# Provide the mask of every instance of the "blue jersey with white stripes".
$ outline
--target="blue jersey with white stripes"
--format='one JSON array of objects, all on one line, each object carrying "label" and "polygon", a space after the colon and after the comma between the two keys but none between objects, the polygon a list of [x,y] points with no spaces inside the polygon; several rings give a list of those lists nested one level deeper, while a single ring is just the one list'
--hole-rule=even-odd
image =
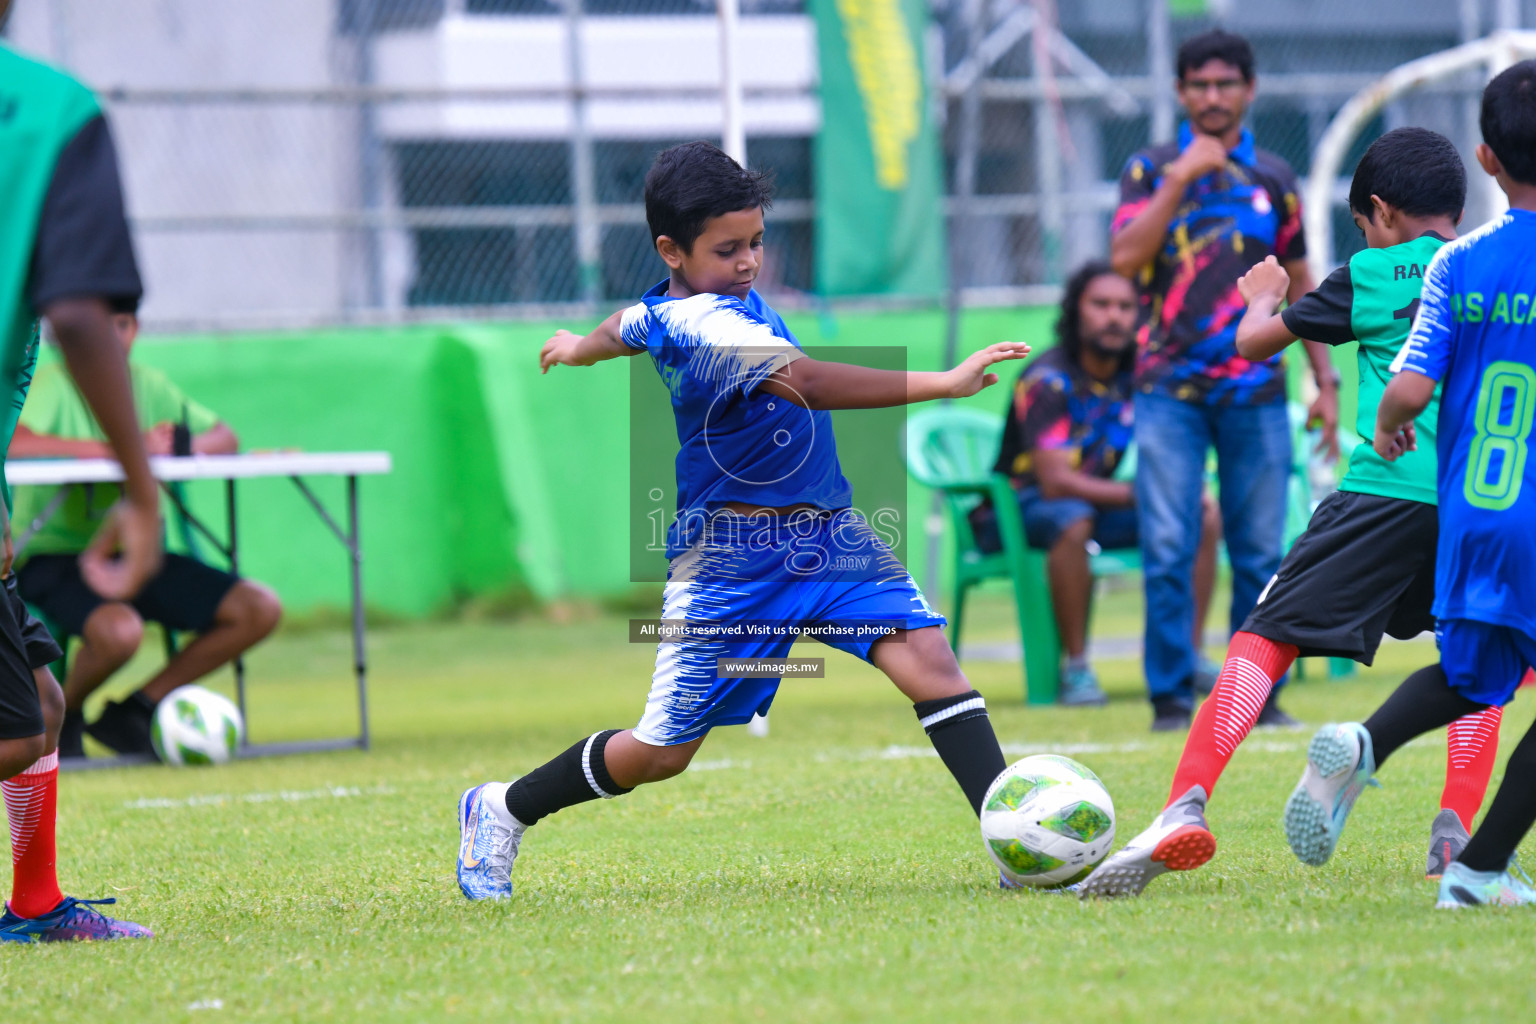
[{"label": "blue jersey with white stripes", "polygon": [[841,471],[828,411],[807,409],[758,388],[767,377],[805,354],[781,318],[752,290],[745,299],[706,293],[680,299],[667,296],[668,282],[662,281],[622,315],[621,339],[627,347],[648,352],[670,393],[681,447],[676,462],[677,497],[675,518],[668,532],[668,558],[689,549],[702,531],[709,513],[734,500],[762,507],[782,507],[805,503],[825,509],[841,509],[851,505],[851,488]]},{"label": "blue jersey with white stripes", "polygon": [[1536,212],[1513,210],[1476,231],[1443,247],[1427,269],[1415,325],[1392,369],[1415,371],[1443,384],[1437,446],[1440,521],[1435,610],[1437,618],[1466,619],[1510,627],[1536,636],[1536,459],[1528,458],[1536,412]]}]

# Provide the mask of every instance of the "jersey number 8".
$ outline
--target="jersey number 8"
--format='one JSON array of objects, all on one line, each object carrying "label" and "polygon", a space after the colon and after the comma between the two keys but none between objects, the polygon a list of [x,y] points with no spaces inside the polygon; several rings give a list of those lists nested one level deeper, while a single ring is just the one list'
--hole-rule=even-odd
[{"label": "jersey number 8", "polygon": [[[1491,511],[1502,511],[1513,506],[1520,494],[1528,451],[1528,436],[1536,419],[1536,370],[1522,363],[1499,361],[1489,365],[1483,374],[1476,409],[1476,434],[1469,453],[1463,494],[1471,506]],[[1507,421],[1504,416],[1506,403],[1512,406]],[[1496,461],[1496,477],[1490,480],[1489,475]]]}]

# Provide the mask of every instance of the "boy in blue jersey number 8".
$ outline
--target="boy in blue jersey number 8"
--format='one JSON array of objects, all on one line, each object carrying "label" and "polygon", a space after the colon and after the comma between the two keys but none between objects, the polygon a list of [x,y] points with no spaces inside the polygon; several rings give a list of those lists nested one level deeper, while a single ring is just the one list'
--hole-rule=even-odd
[{"label": "boy in blue jersey number 8", "polygon": [[[645,179],[646,219],[670,277],[585,337],[560,330],[541,352],[541,367],[580,366],[646,352],[671,391],[679,438],[677,514],[668,535],[669,571],[662,618],[700,628],[699,636],[660,643],[650,694],[636,728],[596,732],[514,782],[477,785],[461,795],[458,878],[463,895],[472,900],[510,897],[510,871],[525,829],[564,806],[617,795],[682,773],[713,727],[744,723],[770,707],[779,679],[720,676],[729,660],[784,657],[799,626],[828,627],[824,642],[875,664],[910,700],[933,745],[976,811],[987,788],[1006,765],[980,694],[970,687],[940,629],[946,621],[930,607],[906,570],[851,506],[851,491],[839,468],[828,410],[887,407],[974,394],[999,380],[989,366],[1029,354],[1027,344],[995,343],[946,372],[897,372],[807,358],[779,316],[751,289],[762,262],[763,213],[770,200],[769,182],[707,143],[694,141],[662,152]],[[768,626],[767,636],[732,630]]]},{"label": "boy in blue jersey number 8", "polygon": [[[1441,249],[1427,269],[1415,326],[1391,367],[1394,375],[1379,404],[1372,447],[1389,462],[1418,447],[1413,422],[1442,386],[1437,436],[1439,525],[1434,608],[1443,677],[1433,684],[1411,677],[1367,722],[1327,726],[1315,737],[1297,794],[1304,794],[1336,837],[1355,799],[1387,756],[1416,736],[1442,727],[1461,716],[1508,703],[1526,669],[1536,666],[1536,462],[1527,458],[1536,411],[1536,202],[1536,61],[1525,61],[1498,75],[1483,92],[1478,162],[1509,198],[1511,211]],[[1502,783],[1480,827],[1441,878],[1437,907],[1536,903],[1536,890],[1514,864],[1514,850],[1536,820],[1536,734],[1533,727],[1510,756]]]}]

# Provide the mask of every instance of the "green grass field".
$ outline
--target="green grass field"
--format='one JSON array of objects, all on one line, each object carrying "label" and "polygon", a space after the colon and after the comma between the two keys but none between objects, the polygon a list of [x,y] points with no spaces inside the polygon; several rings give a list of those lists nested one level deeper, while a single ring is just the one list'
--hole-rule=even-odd
[{"label": "green grass field", "polygon": [[[688,774],[621,799],[567,809],[530,832],[515,870],[516,899],[500,905],[468,905],[454,885],[455,801],[466,785],[527,770],[591,730],[633,724],[648,686],[652,649],[625,643],[622,619],[607,616],[562,625],[547,621],[399,626],[373,634],[374,751],[274,759],[210,769],[145,768],[65,775],[60,796],[60,867],[67,892],[120,898],[119,911],[156,929],[154,942],[0,948],[0,979],[9,1020],[883,1020],[1484,1020],[1529,1014],[1536,914],[1510,911],[1438,913],[1422,873],[1428,825],[1438,803],[1444,739],[1419,740],[1386,765],[1383,790],[1366,793],[1331,865],[1309,870],[1292,859],[1279,828],[1282,805],[1302,766],[1307,733],[1258,733],[1239,751],[1211,809],[1221,851],[1202,871],[1165,877],[1137,901],[1096,905],[1060,895],[999,892],[971,814],[901,698],[875,671],[830,651],[828,679],[785,684],[766,741],[730,728],[711,738]],[[1162,803],[1182,737],[1151,735],[1136,662],[1100,663],[1115,702],[1105,710],[1024,709],[1017,664],[967,664],[1010,754],[1059,749],[1091,765],[1115,796],[1122,840],[1140,830]],[[343,634],[283,633],[252,659],[256,740],[319,735],[351,727]],[[1433,648],[1421,642],[1388,646],[1376,668],[1348,681],[1297,684],[1286,706],[1310,724],[1368,713]],[[1006,619],[995,596],[977,614],[975,639],[1006,639]],[[1505,752],[1532,720],[1527,698],[1506,719]],[[1117,597],[1100,624],[1135,623]]]}]

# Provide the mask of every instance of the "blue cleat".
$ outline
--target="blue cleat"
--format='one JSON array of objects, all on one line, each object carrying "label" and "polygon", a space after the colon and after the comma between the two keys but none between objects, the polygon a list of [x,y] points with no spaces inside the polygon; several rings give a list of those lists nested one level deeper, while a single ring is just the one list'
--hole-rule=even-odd
[{"label": "blue cleat", "polygon": [[1499,872],[1482,872],[1473,870],[1458,862],[1452,862],[1445,867],[1441,878],[1436,907],[1440,909],[1455,909],[1474,906],[1518,906],[1536,903],[1536,889],[1512,857],[1507,868]]},{"label": "blue cleat", "polygon": [[507,899],[513,894],[510,872],[517,855],[521,839],[526,827],[508,828],[486,804],[483,784],[464,791],[459,802],[459,818],[461,829],[461,840],[457,860],[457,876],[460,888],[468,900]]},{"label": "blue cleat", "polygon": [[1307,767],[1286,804],[1284,823],[1287,841],[1299,860],[1313,866],[1321,866],[1331,857],[1348,816],[1356,800],[1367,785],[1377,785],[1374,779],[1375,765],[1369,733],[1358,723],[1327,724],[1314,735],[1309,747]]},{"label": "blue cleat", "polygon": [[34,918],[23,918],[11,912],[8,903],[0,920],[0,941],[43,942],[90,940],[112,940],[126,938],[152,938],[153,932],[133,922],[112,919],[95,910],[94,906],[116,903],[115,898],[85,901],[66,896],[51,912]]}]

